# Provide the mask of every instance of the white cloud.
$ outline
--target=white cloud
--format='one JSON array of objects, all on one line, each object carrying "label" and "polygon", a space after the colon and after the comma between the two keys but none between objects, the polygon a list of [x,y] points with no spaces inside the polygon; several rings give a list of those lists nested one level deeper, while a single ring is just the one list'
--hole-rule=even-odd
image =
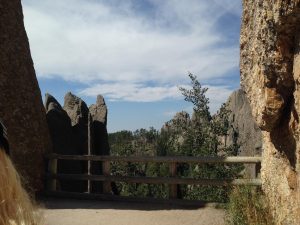
[{"label": "white cloud", "polygon": [[[119,101],[142,102],[152,102],[171,99],[183,99],[183,97],[177,86],[148,86],[142,83],[109,83],[105,84],[97,84],[85,89],[80,92],[80,95],[95,97],[100,93],[104,95],[111,101]],[[221,104],[225,102],[232,91],[229,87],[223,86],[218,86],[204,85],[203,87],[208,89],[206,96],[211,100],[210,105],[211,112],[214,113],[220,108]],[[175,110],[171,110],[164,113],[164,115],[170,116],[176,112]],[[183,87],[188,89],[191,87],[187,85],[180,85]],[[186,111],[191,112],[191,108],[187,108]]]},{"label": "white cloud", "polygon": [[107,84],[97,84],[88,88],[84,89],[80,94],[87,96],[97,96],[100,92],[107,97],[111,101],[118,101],[123,100],[121,101],[142,102],[153,102],[161,100],[170,99],[177,99],[181,97],[180,93],[177,86],[157,86],[151,87],[141,83],[111,83]]},{"label": "white cloud", "polygon": [[[103,94],[111,100],[140,101],[145,102],[176,98],[180,95],[176,86],[187,80],[186,75],[188,70],[197,75],[200,80],[204,79],[208,80],[222,76],[238,66],[238,47],[218,45],[222,40],[222,34],[213,29],[218,18],[228,11],[238,13],[239,0],[216,1],[192,0],[187,1],[177,0],[148,0],[156,10],[145,17],[142,12],[135,11],[134,1],[117,1],[117,4],[108,4],[116,1],[86,0],[23,0],[26,28],[29,38],[36,70],[39,77],[59,77],[65,79],[89,84],[90,87],[80,93],[89,96],[99,94]],[[218,102],[221,94],[214,94],[212,87],[210,92],[214,102]],[[154,82],[156,86],[148,86],[149,81]]]}]

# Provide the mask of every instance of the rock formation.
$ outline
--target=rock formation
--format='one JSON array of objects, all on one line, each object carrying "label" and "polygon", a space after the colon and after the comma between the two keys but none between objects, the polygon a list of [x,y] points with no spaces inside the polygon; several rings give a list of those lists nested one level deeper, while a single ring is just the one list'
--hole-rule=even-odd
[{"label": "rock formation", "polygon": [[89,110],[86,104],[83,100],[69,92],[65,95],[64,108],[71,120],[72,127],[73,139],[75,146],[76,150],[74,151],[80,154],[88,154],[88,120]]},{"label": "rock formation", "polygon": [[[104,100],[101,95],[98,96],[96,104],[91,105],[89,109],[83,100],[69,92],[65,96],[64,106],[63,109],[53,96],[47,94],[45,100],[45,105],[47,113],[47,118],[54,147],[54,152],[67,155],[110,155],[110,150],[108,141],[107,124],[107,108]],[[89,171],[89,166],[87,162],[83,162],[62,160],[58,164],[58,173],[82,174],[86,174],[88,173],[100,175],[102,174],[102,162],[92,162]],[[78,192],[83,192],[88,190],[87,182],[83,181],[60,181],[61,190],[73,191]],[[102,182],[91,182],[90,190],[93,192],[102,192]]]},{"label": "rock formation", "polygon": [[27,187],[37,191],[43,189],[44,169],[43,160],[44,153],[51,150],[51,143],[47,125],[45,111],[42,103],[41,94],[36,77],[30,52],[28,40],[24,27],[21,0],[0,0],[0,13],[1,17],[0,24],[0,116],[7,127],[9,136],[11,155],[14,162],[18,170],[27,182]]},{"label": "rock formation", "polygon": [[[246,156],[260,156],[262,152],[262,135],[261,131],[254,120],[251,111],[250,105],[243,91],[240,89],[233,92],[228,99],[227,104],[227,108],[229,111],[229,121],[230,127],[225,142],[227,146],[232,145],[237,145],[239,150],[237,155]],[[252,177],[256,176],[255,165],[246,165],[246,172],[248,176]]]},{"label": "rock formation", "polygon": [[[90,111],[90,124],[91,134],[90,138],[91,144],[91,155],[109,155],[110,151],[108,140],[107,125],[107,107],[104,100],[103,96],[99,95],[98,94],[96,104],[91,105],[89,109]],[[91,174],[102,174],[102,162],[91,162]],[[91,182],[91,192],[101,192],[102,188],[102,182]]]},{"label": "rock formation", "polygon": [[[73,149],[72,154],[77,155],[88,155],[89,152],[88,147],[88,120],[89,112],[88,108],[86,104],[83,100],[69,92],[64,96],[64,109],[68,115],[71,121],[72,131],[72,135]],[[88,163],[84,161],[80,162],[72,162],[77,164],[77,168],[79,171],[79,173],[83,173],[88,174]],[[82,187],[78,188],[77,190],[82,190],[87,191],[88,187],[88,181],[79,181]]]},{"label": "rock formation", "polygon": [[97,98],[96,104],[91,105],[89,109],[91,116],[91,125],[93,132],[93,138],[91,139],[93,148],[92,147],[91,154],[98,155],[109,155],[110,150],[109,149],[108,137],[107,128],[107,107],[105,103],[104,98],[100,95],[98,95]]},{"label": "rock formation", "polygon": [[[54,97],[49,94],[46,94],[45,99],[46,116],[53,145],[53,152],[58,154],[73,155],[79,155],[78,149],[75,145],[76,135],[74,137],[71,121],[67,113],[61,106]],[[83,163],[82,162],[63,160],[59,160],[57,167],[57,172],[65,174],[81,174],[85,172]],[[83,192],[87,190],[86,182],[79,181],[61,180],[59,183],[60,190],[65,191]]]},{"label": "rock formation", "polygon": [[255,0],[251,1],[243,0],[243,14],[241,36],[240,40],[241,56],[240,66],[241,68],[241,83],[250,102],[252,113],[259,127],[263,130],[263,150],[262,174],[263,188],[268,198],[278,224],[300,224],[300,169],[299,132],[300,92],[299,88],[300,74],[300,38],[299,34],[300,10],[300,0],[294,0],[287,1],[281,0],[271,1]]},{"label": "rock formation", "polygon": [[187,112],[183,111],[176,113],[172,120],[169,121],[164,124],[162,128],[162,131],[168,132],[169,131],[178,131],[179,128],[180,130],[180,127],[185,127],[190,125],[191,121],[190,116]]}]

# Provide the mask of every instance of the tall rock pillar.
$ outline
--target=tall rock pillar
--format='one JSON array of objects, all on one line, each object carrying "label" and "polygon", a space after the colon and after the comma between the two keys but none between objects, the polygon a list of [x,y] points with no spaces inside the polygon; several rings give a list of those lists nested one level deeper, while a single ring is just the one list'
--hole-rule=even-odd
[{"label": "tall rock pillar", "polygon": [[[88,147],[89,149],[88,136],[88,124],[89,110],[85,102],[80,98],[76,96],[69,92],[65,95],[64,102],[64,109],[69,117],[71,121],[72,131],[72,146],[74,147],[70,153],[76,155],[87,155],[89,152]],[[73,162],[71,170],[75,173],[79,173],[88,174],[88,164],[85,160],[80,162]],[[78,185],[73,189],[82,192],[88,191],[88,181],[78,181]]]},{"label": "tall rock pillar", "polygon": [[[90,127],[91,133],[90,131],[91,152],[89,152],[93,155],[110,155],[110,150],[108,141],[107,124],[107,107],[105,103],[104,98],[98,94],[96,104],[91,105],[89,109],[91,118],[90,119]],[[91,162],[91,174],[102,174],[102,162]],[[102,192],[102,182],[91,182],[91,192]]]},{"label": "tall rock pillar", "polygon": [[44,153],[50,151],[51,147],[51,143],[46,120],[45,111],[42,102],[41,93],[38,84],[30,52],[28,40],[24,26],[22,8],[20,0],[0,0],[0,95],[0,115],[8,130],[12,158],[18,170],[22,175],[27,183],[26,186],[35,191],[40,191],[43,187],[43,175],[44,171],[43,158]]}]

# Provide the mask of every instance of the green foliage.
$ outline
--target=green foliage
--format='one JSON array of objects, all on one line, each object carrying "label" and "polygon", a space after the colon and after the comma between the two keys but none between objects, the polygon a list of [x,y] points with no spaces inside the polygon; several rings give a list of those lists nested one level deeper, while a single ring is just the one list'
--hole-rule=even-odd
[{"label": "green foliage", "polygon": [[242,186],[240,187],[235,187],[232,191],[230,195],[229,203],[227,205],[227,224],[230,225],[274,225],[273,219],[268,206],[265,198],[262,191],[258,187]]},{"label": "green foliage", "polygon": [[[111,150],[111,155],[126,156],[133,156],[144,155],[153,156],[157,155],[158,151],[158,142],[160,138],[159,132],[152,127],[150,127],[149,130],[144,129],[140,129],[133,132],[129,131],[122,131],[110,134],[109,133],[109,138]],[[167,165],[152,163],[143,164],[137,163],[121,163],[117,162],[111,164],[111,170],[113,175],[124,176],[137,176],[141,177],[145,176],[156,177],[168,176],[168,169]],[[166,198],[168,189],[167,185],[128,184],[121,182],[122,183],[117,183],[117,187],[121,194],[125,196],[153,197],[160,198]]]},{"label": "green foliage", "polygon": [[[220,141],[222,137],[226,136],[230,127],[228,117],[230,113],[224,103],[215,117],[211,115],[209,109],[209,100],[205,95],[208,89],[202,87],[196,76],[190,73],[189,77],[191,81],[191,89],[180,87],[179,89],[182,93],[186,101],[193,103],[194,112],[192,120],[187,120],[179,118],[172,120],[168,122],[170,129],[163,129],[160,133],[153,128],[147,129],[141,129],[134,132],[126,131],[121,131],[113,134],[109,134],[109,138],[112,154],[128,156],[133,155],[168,156],[174,155],[185,156],[227,156],[236,154],[238,146],[226,146]],[[180,164],[177,168],[178,176],[185,177],[215,179],[233,179],[239,176],[242,166],[232,165],[214,165]],[[142,165],[137,163],[118,164],[114,163],[112,166],[113,174],[127,176],[158,176],[165,177],[169,176],[168,165],[150,164],[152,163]],[[209,201],[213,201],[224,202],[228,200],[229,189],[225,187],[213,187],[190,185],[180,185],[181,198],[192,199],[199,199]],[[167,185],[156,185],[124,184],[118,184],[119,189],[123,195],[166,197],[168,190]]]},{"label": "green foliage", "polygon": [[[205,95],[208,89],[202,87],[200,83],[197,80],[196,76],[189,74],[191,81],[192,89],[180,88],[180,89],[186,101],[191,102],[194,106],[194,113],[191,125],[173,122],[186,132],[179,133],[184,141],[174,149],[177,155],[204,156],[226,156],[233,155],[237,150],[238,146],[225,146],[220,140],[220,138],[227,135],[229,127],[229,121],[228,117],[230,112],[227,108],[225,104],[223,104],[216,116],[211,116],[208,105],[209,100]],[[243,167],[238,165],[191,165],[179,170],[182,176],[187,177],[214,179],[233,179],[238,177]],[[189,186],[182,187],[182,194],[184,198],[191,199],[200,199],[210,201],[224,202],[228,200],[229,189],[225,187],[214,187],[189,185]]]},{"label": "green foliage", "polygon": [[205,95],[206,91],[207,93],[208,88],[202,88],[201,84],[200,83],[197,79],[197,77],[190,73],[188,75],[191,80],[192,89],[188,89],[181,87],[179,89],[182,93],[185,98],[185,101],[191,102],[194,106],[194,112],[201,118],[205,119],[209,121],[211,118],[208,103],[209,105],[209,100]]}]

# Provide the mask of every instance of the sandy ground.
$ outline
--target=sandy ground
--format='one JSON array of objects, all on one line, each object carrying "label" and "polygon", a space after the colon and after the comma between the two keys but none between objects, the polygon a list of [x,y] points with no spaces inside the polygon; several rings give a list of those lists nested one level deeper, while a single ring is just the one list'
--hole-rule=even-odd
[{"label": "sandy ground", "polygon": [[46,220],[45,225],[224,225],[224,218],[225,214],[222,209],[216,209],[212,207],[207,207],[195,209],[190,208],[190,209],[166,206],[163,206],[158,204],[117,202],[99,201],[76,200],[60,199],[48,199],[44,201],[44,215]]}]

